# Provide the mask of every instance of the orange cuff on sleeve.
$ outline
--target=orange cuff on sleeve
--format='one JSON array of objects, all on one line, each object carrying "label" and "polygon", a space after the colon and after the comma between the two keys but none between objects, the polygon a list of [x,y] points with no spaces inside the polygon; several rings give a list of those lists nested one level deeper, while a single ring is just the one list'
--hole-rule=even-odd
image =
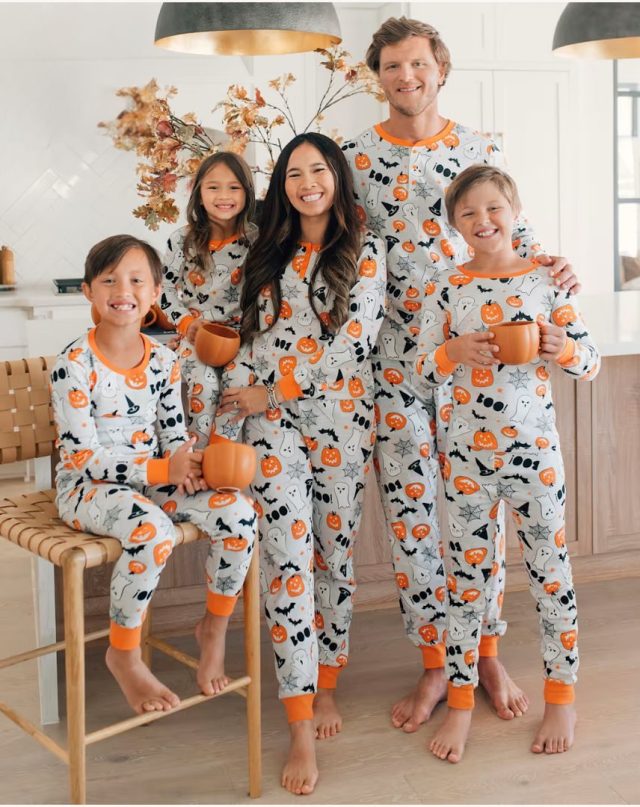
[{"label": "orange cuff on sleeve", "polygon": [[292,374],[287,374],[280,379],[276,385],[284,400],[287,401],[303,396],[302,390]]},{"label": "orange cuff on sleeve", "polygon": [[439,669],[444,667],[446,651],[443,643],[438,643],[438,644],[427,646],[421,646],[420,649],[422,654],[423,666],[424,669]]},{"label": "orange cuff on sleeve", "polygon": [[312,694],[307,694],[284,698],[281,701],[286,711],[288,723],[291,723],[303,720],[313,720],[313,701],[315,696]]},{"label": "orange cuff on sleeve", "polygon": [[148,460],[147,465],[147,481],[149,485],[167,484],[169,480],[169,457],[165,458]]},{"label": "orange cuff on sleeve", "polygon": [[473,685],[469,684],[457,687],[448,681],[448,690],[447,703],[450,708],[465,710],[472,710],[474,707],[474,689]]},{"label": "orange cuff on sleeve", "polygon": [[446,349],[446,342],[437,349],[434,356],[438,372],[444,376],[448,376],[455,370],[458,365],[449,359]]},{"label": "orange cuff on sleeve", "polygon": [[566,684],[560,681],[553,679],[546,679],[544,687],[544,699],[545,703],[561,705],[565,705],[573,703],[575,699],[575,693],[573,684]]},{"label": "orange cuff on sleeve", "polygon": [[567,337],[566,343],[561,353],[555,360],[558,365],[563,366],[570,361],[573,357],[575,353],[576,347],[576,343],[571,337]]},{"label": "orange cuff on sleeve", "polygon": [[209,612],[218,616],[230,616],[233,612],[238,598],[236,595],[230,596],[221,595],[210,591],[207,591],[206,607]]},{"label": "orange cuff on sleeve", "polygon": [[496,635],[494,636],[482,636],[479,644],[478,653],[479,657],[498,657],[498,641],[499,637]]},{"label": "orange cuff on sleeve", "polygon": [[321,664],[319,666],[317,687],[325,689],[337,689],[337,681],[343,667],[339,666],[335,667]]},{"label": "orange cuff on sleeve", "polygon": [[133,650],[140,646],[141,642],[141,626],[134,628],[126,628],[112,621],[110,622],[109,639],[110,645],[119,650]]},{"label": "orange cuff on sleeve", "polygon": [[189,314],[187,314],[180,319],[176,326],[176,330],[182,335],[184,336],[190,324],[195,321],[196,317]]}]

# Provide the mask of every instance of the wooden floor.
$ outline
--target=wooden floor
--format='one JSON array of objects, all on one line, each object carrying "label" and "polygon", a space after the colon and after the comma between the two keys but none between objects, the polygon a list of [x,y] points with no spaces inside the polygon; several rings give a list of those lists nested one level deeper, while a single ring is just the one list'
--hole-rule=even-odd
[{"label": "wooden floor", "polygon": [[[305,798],[305,803],[511,804],[620,804],[640,802],[640,582],[636,579],[579,586],[581,667],[578,691],[579,719],[576,744],[570,753],[553,757],[536,757],[527,750],[542,710],[537,628],[533,605],[527,592],[509,593],[504,610],[511,627],[501,646],[502,657],[515,678],[531,694],[532,708],[526,717],[506,723],[495,718],[481,695],[465,760],[458,767],[433,759],[424,748],[434,729],[425,725],[416,735],[404,735],[391,727],[387,713],[392,702],[410,688],[419,673],[416,654],[403,638],[400,615],[396,610],[355,613],[350,666],[342,678],[340,696],[346,722],[341,736],[318,744],[321,778],[315,795]],[[247,792],[243,699],[230,696],[88,748],[88,798],[91,803],[249,803]],[[0,801],[4,803],[64,803],[68,799],[66,767],[0,715]],[[0,541],[0,634],[3,654],[24,650],[32,639],[29,562],[25,553]],[[279,773],[287,747],[287,729],[278,700],[267,634],[263,636],[264,689],[263,700],[264,789],[259,804],[292,803],[298,800],[279,788]],[[104,648],[96,647],[88,655],[88,728],[93,729],[128,712],[102,662]],[[34,721],[38,717],[34,663],[0,672],[0,698],[23,707]],[[157,654],[157,668],[164,680],[182,695],[196,693],[193,674]],[[232,632],[229,642],[229,673],[241,670],[241,634]],[[196,652],[191,636],[178,641],[190,652]],[[52,737],[63,738],[62,725],[47,728]],[[443,710],[440,706],[433,721],[440,722]]]}]

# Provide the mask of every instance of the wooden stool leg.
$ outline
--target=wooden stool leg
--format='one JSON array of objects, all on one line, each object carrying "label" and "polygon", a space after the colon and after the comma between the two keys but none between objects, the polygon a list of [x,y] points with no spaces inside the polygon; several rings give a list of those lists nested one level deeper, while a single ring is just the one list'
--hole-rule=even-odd
[{"label": "wooden stool leg", "polygon": [[152,626],[152,617],[151,606],[149,605],[147,609],[144,621],[142,625],[141,638],[141,648],[142,662],[151,670],[153,649],[146,641],[150,634]]},{"label": "wooden stool leg", "polygon": [[85,667],[83,578],[85,566],[84,552],[70,550],[63,559],[63,587],[64,609],[66,693],[67,726],[71,803],[78,804],[86,804],[86,757],[85,734]]},{"label": "wooden stool leg", "polygon": [[251,681],[247,689],[248,758],[249,762],[249,794],[251,798],[258,798],[261,794],[262,763],[261,756],[261,693],[260,670],[260,602],[258,546],[257,541],[243,589],[246,674],[250,675]]}]

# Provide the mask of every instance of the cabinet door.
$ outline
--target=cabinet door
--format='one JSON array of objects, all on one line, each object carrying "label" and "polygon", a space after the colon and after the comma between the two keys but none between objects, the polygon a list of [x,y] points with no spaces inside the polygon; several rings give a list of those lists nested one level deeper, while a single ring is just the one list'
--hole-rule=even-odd
[{"label": "cabinet door", "polygon": [[475,128],[482,132],[492,132],[494,124],[493,86],[492,70],[469,70],[459,69],[451,72],[444,87],[440,91],[438,103],[440,114],[461,124]]},{"label": "cabinet door", "polygon": [[552,52],[553,37],[558,19],[564,8],[564,3],[519,3],[500,3],[495,5],[495,50],[497,59],[504,62],[534,62],[538,64],[546,61],[552,64],[558,59]]},{"label": "cabinet door", "polygon": [[571,158],[569,84],[569,73],[560,71],[501,70],[494,72],[494,130],[501,135],[509,171],[517,182],[525,213],[543,247],[553,254],[563,254],[561,237],[563,219],[570,207],[569,185],[568,178]]},{"label": "cabinet door", "polygon": [[461,62],[486,61],[494,57],[495,8],[493,3],[409,3],[408,16],[435,27],[450,51],[453,64],[458,66]]},{"label": "cabinet door", "polygon": [[593,404],[594,554],[638,549],[640,538],[640,497],[638,493],[638,479],[640,468],[640,358],[636,356],[604,357],[601,371],[591,387]]}]

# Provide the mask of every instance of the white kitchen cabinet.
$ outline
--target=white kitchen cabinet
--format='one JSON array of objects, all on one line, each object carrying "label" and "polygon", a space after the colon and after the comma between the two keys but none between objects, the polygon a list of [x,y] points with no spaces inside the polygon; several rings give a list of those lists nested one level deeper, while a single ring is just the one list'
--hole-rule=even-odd
[{"label": "white kitchen cabinet", "polygon": [[439,108],[442,115],[494,136],[505,154],[508,170],[517,182],[525,211],[544,247],[554,254],[567,254],[561,235],[570,231],[572,209],[570,189],[575,171],[573,124],[574,115],[571,89],[572,74],[562,70],[496,70],[463,69],[452,72],[441,93]]},{"label": "white kitchen cabinet", "polygon": [[78,336],[91,325],[89,302],[80,294],[60,295],[51,290],[48,286],[35,285],[18,287],[14,292],[3,293],[0,297],[0,360],[9,360],[36,355],[50,355],[58,353],[74,338]]},{"label": "white kitchen cabinet", "polygon": [[494,109],[493,70],[454,70],[449,76],[445,85],[441,90],[438,104],[440,113],[445,117],[452,119],[461,124],[475,128],[483,132],[494,132]]},{"label": "white kitchen cabinet", "polygon": [[495,51],[495,18],[494,4],[480,3],[410,3],[408,16],[434,26],[449,49],[454,67],[462,61],[476,61],[493,59]]},{"label": "white kitchen cabinet", "polygon": [[517,182],[525,211],[544,247],[554,254],[564,254],[561,234],[565,229],[564,217],[570,215],[571,206],[570,179],[572,168],[572,136],[570,86],[570,75],[563,71],[495,70],[494,75],[494,131],[501,134],[509,171]]}]

